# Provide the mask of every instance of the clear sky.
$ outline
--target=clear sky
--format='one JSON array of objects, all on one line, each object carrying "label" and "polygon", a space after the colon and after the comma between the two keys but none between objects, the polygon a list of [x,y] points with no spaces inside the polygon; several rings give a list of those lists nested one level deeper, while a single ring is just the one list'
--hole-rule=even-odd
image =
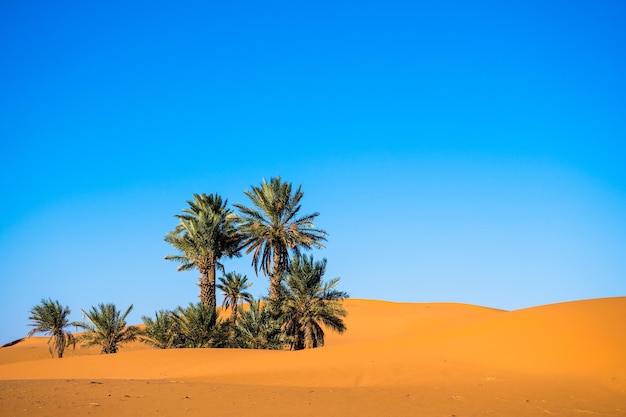
[{"label": "clear sky", "polygon": [[[622,1],[526,1],[518,3],[482,1],[330,1],[306,2],[161,2],[157,1],[61,2],[1,2],[0,7],[0,196],[0,344],[26,335],[30,307],[50,296],[73,309],[72,319],[81,320],[80,310],[102,302],[115,302],[121,309],[134,302],[131,323],[160,309],[197,302],[196,272],[181,273],[162,257],[174,253],[162,239],[193,193],[218,193],[231,202],[248,203],[242,191],[275,175],[304,188],[303,213],[320,212],[316,225],[330,233],[326,249],[313,251],[314,257],[328,259],[327,278],[341,277],[341,288],[353,297],[416,302],[464,302],[509,310],[576,299],[626,295],[626,7]],[[253,274],[248,256],[224,262],[227,269],[247,274],[258,297],[267,291],[267,278]]]}]

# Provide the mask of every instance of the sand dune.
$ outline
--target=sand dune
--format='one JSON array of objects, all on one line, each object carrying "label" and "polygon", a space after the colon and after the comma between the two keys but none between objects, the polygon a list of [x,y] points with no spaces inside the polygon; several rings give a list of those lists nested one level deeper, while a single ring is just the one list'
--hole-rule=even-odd
[{"label": "sand dune", "polygon": [[45,338],[33,338],[0,350],[0,415],[61,415],[65,413],[103,415],[240,415],[243,409],[253,408],[256,415],[412,415],[431,416],[494,415],[525,416],[552,414],[569,416],[587,414],[626,416],[626,297],[563,303],[509,312],[468,305],[445,303],[414,304],[361,300],[346,300],[348,332],[344,335],[328,334],[325,348],[297,352],[224,349],[153,350],[141,344],[135,344],[115,355],[98,355],[97,350],[80,348],[68,352],[62,360],[50,359]]}]

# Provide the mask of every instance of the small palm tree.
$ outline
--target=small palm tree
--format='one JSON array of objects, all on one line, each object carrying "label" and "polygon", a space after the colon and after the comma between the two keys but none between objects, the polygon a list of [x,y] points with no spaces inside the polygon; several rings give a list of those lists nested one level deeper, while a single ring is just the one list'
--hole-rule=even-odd
[{"label": "small palm tree", "polygon": [[291,183],[282,182],[280,177],[270,178],[269,183],[264,180],[259,187],[252,186],[251,190],[244,193],[251,201],[255,208],[249,208],[240,204],[234,204],[242,212],[238,219],[239,228],[244,237],[242,247],[247,247],[246,254],[253,253],[252,264],[258,274],[259,268],[265,275],[270,277],[269,299],[276,301],[279,295],[281,281],[289,263],[289,256],[290,250],[296,257],[300,256],[301,249],[322,248],[325,240],[326,232],[322,230],[314,228],[314,220],[319,214],[300,215],[301,206],[300,202],[304,194],[300,185],[293,194]]},{"label": "small palm tree", "polygon": [[72,324],[67,320],[72,311],[67,306],[63,307],[57,300],[53,301],[51,298],[47,300],[42,299],[40,304],[33,307],[30,311],[31,316],[28,318],[33,322],[29,325],[35,328],[28,332],[28,338],[37,333],[42,333],[50,335],[48,342],[49,351],[52,356],[56,353],[58,358],[62,358],[65,348],[71,344],[75,346],[75,340],[71,332],[64,328]]},{"label": "small palm tree", "polygon": [[236,325],[237,321],[238,307],[242,302],[250,302],[252,299],[252,295],[245,290],[251,287],[252,284],[247,282],[248,278],[235,272],[230,272],[223,277],[219,278],[220,284],[216,285],[222,292],[224,299],[222,305],[225,309],[231,308],[232,312],[231,316],[233,325]]},{"label": "small palm tree", "polygon": [[226,208],[227,201],[223,201],[219,195],[193,194],[193,201],[188,201],[189,207],[183,210],[183,214],[175,215],[180,220],[174,231],[168,232],[164,240],[180,252],[180,255],[168,255],[164,259],[175,261],[181,264],[178,268],[179,272],[196,268],[200,272],[199,285],[201,302],[212,308],[216,308],[216,294],[215,285],[216,268],[224,268],[218,261],[224,256],[230,257],[239,256],[241,237],[235,227],[235,217],[231,210]]},{"label": "small palm tree", "polygon": [[257,300],[251,300],[248,309],[239,308],[240,319],[235,328],[235,337],[239,347],[253,349],[272,349],[277,350],[282,349],[285,345],[283,334],[282,335],[280,321],[275,318],[266,305]]},{"label": "small palm tree", "polygon": [[178,307],[172,314],[172,318],[177,327],[181,342],[173,347],[184,348],[199,348],[222,347],[227,343],[228,333],[223,324],[219,319],[218,314],[215,309],[201,303],[193,304],[191,302],[187,308]]},{"label": "small palm tree", "polygon": [[114,304],[100,304],[96,307],[92,306],[88,313],[82,310],[84,316],[90,322],[77,323],[77,325],[87,331],[78,339],[87,346],[101,346],[101,354],[112,354],[118,352],[118,345],[125,343],[134,341],[140,333],[139,327],[126,325],[126,318],[134,306],[131,304],[123,314]]},{"label": "small palm tree", "polygon": [[283,330],[289,340],[291,350],[320,347],[324,345],[324,331],[322,325],[326,328],[342,333],[347,329],[343,320],[347,313],[340,302],[348,297],[347,293],[334,289],[339,282],[339,278],[335,278],[325,283],[322,279],[326,269],[327,262],[325,258],[320,262],[314,262],[313,257],[302,256],[292,258],[282,289],[281,297],[282,299],[278,308],[283,319]]},{"label": "small palm tree", "polygon": [[154,320],[146,316],[142,316],[142,321],[146,325],[141,335],[141,341],[155,348],[162,349],[168,349],[183,345],[184,341],[179,325],[173,318],[171,311],[163,310],[156,312]]}]

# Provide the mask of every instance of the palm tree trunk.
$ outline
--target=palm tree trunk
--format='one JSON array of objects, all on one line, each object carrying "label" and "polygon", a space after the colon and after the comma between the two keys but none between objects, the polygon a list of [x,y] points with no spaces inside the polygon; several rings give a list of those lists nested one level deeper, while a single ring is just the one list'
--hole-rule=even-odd
[{"label": "palm tree trunk", "polygon": [[216,290],[215,277],[216,273],[215,268],[215,264],[211,264],[208,268],[202,270],[198,285],[200,288],[200,299],[203,304],[216,310]]},{"label": "palm tree trunk", "polygon": [[273,301],[279,301],[280,288],[284,271],[284,268],[279,251],[275,250],[273,256],[273,270],[270,279],[269,298]]},{"label": "palm tree trunk", "polygon": [[58,334],[54,337],[56,337],[56,344],[57,356],[59,359],[63,357],[63,355],[65,347],[65,334]]},{"label": "palm tree trunk", "polygon": [[310,324],[305,327],[303,334],[304,332],[304,349],[309,349],[314,347],[314,343],[313,336],[311,329],[311,325]]},{"label": "palm tree trunk", "polygon": [[236,326],[237,318],[238,311],[237,310],[238,305],[236,302],[233,307],[232,317],[233,321],[233,326]]}]

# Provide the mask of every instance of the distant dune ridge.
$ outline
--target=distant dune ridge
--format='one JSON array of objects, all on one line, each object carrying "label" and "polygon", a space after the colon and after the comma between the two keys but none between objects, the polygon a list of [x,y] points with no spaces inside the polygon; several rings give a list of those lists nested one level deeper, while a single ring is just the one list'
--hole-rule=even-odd
[{"label": "distant dune ridge", "polygon": [[399,415],[441,416],[488,415],[528,416],[548,414],[626,416],[626,297],[569,302],[508,312],[476,306],[450,303],[402,303],[349,299],[345,301],[348,331],[343,335],[327,332],[325,348],[293,352],[232,349],[199,349],[155,350],[136,342],[115,355],[99,355],[95,349],[69,349],[63,359],[50,359],[45,337],[30,338],[11,346],[0,348],[0,416],[34,415],[59,416],[74,412],[95,415],[135,416],[140,415],[241,415],[244,409],[253,407],[256,415],[289,415],[297,407],[298,415]]}]

